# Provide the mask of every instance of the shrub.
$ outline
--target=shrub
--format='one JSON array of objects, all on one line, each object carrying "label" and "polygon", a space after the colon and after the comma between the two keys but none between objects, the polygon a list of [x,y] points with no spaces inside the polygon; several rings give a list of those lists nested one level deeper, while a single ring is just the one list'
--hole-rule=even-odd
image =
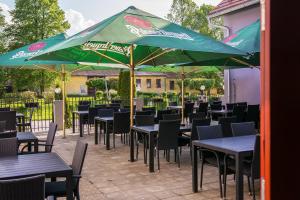
[{"label": "shrub", "polygon": [[53,92],[43,92],[43,96],[45,103],[52,103],[54,99],[55,96]]},{"label": "shrub", "polygon": [[36,97],[36,93],[31,91],[24,91],[26,92],[22,92],[20,93],[20,97],[23,101],[34,100]]}]

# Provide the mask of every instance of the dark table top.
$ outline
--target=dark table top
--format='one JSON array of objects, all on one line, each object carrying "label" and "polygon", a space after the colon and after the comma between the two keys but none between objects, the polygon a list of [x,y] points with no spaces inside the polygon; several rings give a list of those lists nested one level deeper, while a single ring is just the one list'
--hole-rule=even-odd
[{"label": "dark table top", "polygon": [[229,154],[233,154],[242,152],[246,152],[253,151],[254,149],[255,140],[256,136],[254,135],[250,135],[248,136],[230,137],[214,139],[204,140],[197,140],[193,141],[193,145],[217,151],[223,152]]},{"label": "dark table top", "polygon": [[81,115],[81,114],[85,115],[83,114],[89,114],[89,111],[85,110],[87,111],[73,111],[73,113]]},{"label": "dark table top", "polygon": [[31,132],[17,132],[17,137],[18,141],[22,143],[27,142],[35,141],[39,139]]},{"label": "dark table top", "polygon": [[[148,126],[133,126],[132,128],[133,130],[141,132],[150,134],[153,133],[158,133],[159,125],[160,124],[154,124],[156,125]],[[191,131],[191,125],[187,125],[183,126],[180,126],[180,132],[187,132]]]},{"label": "dark table top", "polygon": [[112,117],[95,117],[95,120],[106,122],[112,122],[114,118]]},{"label": "dark table top", "polygon": [[8,179],[19,178],[28,176],[32,176],[41,174],[45,174],[47,178],[48,177],[59,177],[59,176],[63,177],[67,175],[72,175],[72,168],[68,165],[65,162],[60,156],[55,153],[41,153],[37,154],[33,154],[23,155],[14,156],[0,157],[0,179]]},{"label": "dark table top", "polygon": [[16,113],[16,117],[24,117],[24,114],[22,113]]}]

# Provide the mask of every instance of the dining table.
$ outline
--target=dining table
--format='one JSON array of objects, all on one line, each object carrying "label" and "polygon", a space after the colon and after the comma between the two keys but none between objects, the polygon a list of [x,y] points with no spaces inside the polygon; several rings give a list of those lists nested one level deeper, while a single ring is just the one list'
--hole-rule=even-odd
[{"label": "dining table", "polygon": [[0,157],[0,180],[16,179],[21,178],[44,174],[47,178],[51,178],[52,180],[58,177],[62,177],[66,178],[67,200],[73,200],[72,181],[73,170],[58,154],[54,153],[40,153],[36,154],[28,154],[24,155],[10,156]]},{"label": "dining table", "polygon": [[[159,129],[159,124],[153,124],[155,125],[145,126],[134,126],[131,128],[131,132],[135,132],[134,131],[142,133],[148,136],[149,152],[149,172],[154,172],[154,149],[155,145],[154,143],[155,139],[154,139],[156,134],[157,136]],[[191,124],[185,125],[186,124],[182,124],[180,127],[180,133],[189,132],[191,131]],[[134,151],[131,150],[130,152],[130,156],[131,158],[134,157]],[[131,148],[134,147],[134,143],[133,145],[131,141]]]},{"label": "dining table", "polygon": [[[106,150],[110,150],[110,138],[109,129],[109,125],[113,123],[113,116],[109,116],[111,117],[96,117],[94,118],[95,130],[95,144],[98,144],[99,142],[99,134],[101,130],[101,123],[105,124],[104,125],[104,134],[105,138]],[[99,128],[99,124],[100,126],[100,131]]]},{"label": "dining table", "polygon": [[25,143],[29,144],[28,145],[28,151],[31,152],[31,146],[33,142],[34,148],[34,152],[38,152],[38,139],[33,132],[17,132],[17,135],[16,135],[18,142],[19,145]]},{"label": "dining table", "polygon": [[250,135],[246,136],[228,137],[214,139],[200,140],[196,140],[192,142],[192,184],[193,192],[198,192],[198,151],[201,151],[201,149],[206,149],[218,152],[225,153],[223,154],[234,156],[236,173],[235,172],[236,195],[236,200],[243,200],[243,183],[244,185],[242,170],[243,172],[243,165],[242,163],[245,157],[251,155],[254,149],[256,135]]}]

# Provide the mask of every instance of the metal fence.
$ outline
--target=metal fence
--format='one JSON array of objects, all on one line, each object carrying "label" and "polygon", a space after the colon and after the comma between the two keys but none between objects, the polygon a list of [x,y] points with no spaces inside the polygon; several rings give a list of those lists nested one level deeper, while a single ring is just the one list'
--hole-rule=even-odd
[{"label": "metal fence", "polygon": [[18,97],[12,97],[10,98],[4,98],[0,99],[0,107],[3,108],[9,108],[13,110],[17,111],[17,113],[23,113],[25,117],[25,121],[28,121],[30,117],[30,111],[34,106],[34,111],[32,117],[32,127],[33,131],[38,132],[43,131],[47,131],[49,127],[49,123],[53,121],[53,101],[51,100],[46,100],[42,98],[41,99],[37,98],[33,99],[26,99]]}]

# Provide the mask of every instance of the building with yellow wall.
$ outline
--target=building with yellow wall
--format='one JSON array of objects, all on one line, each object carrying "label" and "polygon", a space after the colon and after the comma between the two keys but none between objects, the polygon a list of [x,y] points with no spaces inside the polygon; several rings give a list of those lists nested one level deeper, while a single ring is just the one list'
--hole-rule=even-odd
[{"label": "building with yellow wall", "polygon": [[[173,73],[146,72],[135,72],[136,80],[136,86],[137,91],[144,92],[160,93],[165,92],[180,92],[180,88],[177,83],[178,79],[177,74]],[[94,70],[92,71],[77,71],[72,74],[66,86],[66,90],[67,94],[77,94],[84,95],[88,94],[88,89],[86,83],[89,79],[94,78],[105,78],[109,79],[114,78],[119,78],[119,71],[101,70]]]}]

